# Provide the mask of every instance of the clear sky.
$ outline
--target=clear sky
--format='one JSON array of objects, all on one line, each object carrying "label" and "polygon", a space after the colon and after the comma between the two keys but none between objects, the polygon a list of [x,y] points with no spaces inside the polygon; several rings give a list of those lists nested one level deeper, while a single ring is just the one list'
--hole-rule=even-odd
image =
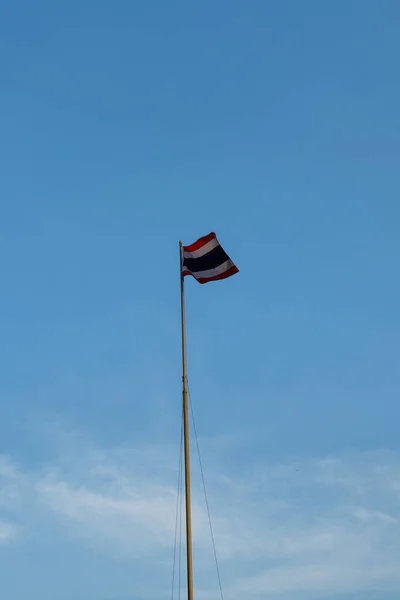
[{"label": "clear sky", "polygon": [[[180,357],[178,247],[214,230],[241,272],[229,280],[203,286],[187,279],[187,299],[189,376],[226,600],[396,600],[400,594],[399,281],[400,229],[400,4],[395,0],[223,0],[195,2],[156,0],[26,0],[4,1],[0,5],[0,258],[1,266],[0,325],[0,577],[2,598],[9,600],[151,600],[170,598],[180,423]],[[215,600],[219,595],[195,455],[193,502],[196,599]]]}]

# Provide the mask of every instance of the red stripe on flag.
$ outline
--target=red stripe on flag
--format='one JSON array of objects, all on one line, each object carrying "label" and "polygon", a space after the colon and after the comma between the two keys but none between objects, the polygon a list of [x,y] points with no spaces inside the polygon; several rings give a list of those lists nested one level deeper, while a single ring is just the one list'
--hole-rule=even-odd
[{"label": "red stripe on flag", "polygon": [[183,272],[183,277],[190,275],[191,275],[195,278],[198,283],[203,284],[213,281],[222,280],[231,276],[239,272],[239,270],[234,264],[231,268],[224,272],[218,275],[212,276],[214,277],[204,278],[199,278],[197,279],[193,273],[189,271]]},{"label": "red stripe on flag", "polygon": [[193,252],[200,249],[201,248],[205,245],[212,240],[216,238],[216,234],[213,232],[201,238],[200,238],[195,242],[192,244],[188,246],[183,246],[183,250],[186,252]]}]

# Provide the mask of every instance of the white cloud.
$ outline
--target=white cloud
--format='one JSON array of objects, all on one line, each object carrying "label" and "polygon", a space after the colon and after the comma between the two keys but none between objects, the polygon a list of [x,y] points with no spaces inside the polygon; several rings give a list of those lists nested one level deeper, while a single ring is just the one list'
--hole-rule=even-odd
[{"label": "white cloud", "polygon": [[5,508],[11,508],[17,506],[20,500],[20,489],[23,477],[10,458],[6,456],[0,456],[0,507]]},{"label": "white cloud", "polygon": [[358,507],[355,511],[355,517],[363,521],[367,521],[376,520],[382,521],[383,523],[394,524],[399,522],[399,519],[378,510],[370,510],[363,507]]},{"label": "white cloud", "polygon": [[5,521],[0,521],[0,545],[3,545],[13,540],[17,537],[19,532],[17,527],[13,524]]},{"label": "white cloud", "polygon": [[[348,592],[392,585],[400,591],[400,574],[396,560],[400,553],[400,522],[399,491],[396,484],[400,479],[400,457],[394,453],[376,452],[306,461],[292,465],[268,465],[252,469],[251,475],[236,478],[214,462],[211,470],[206,471],[215,535],[223,580],[229,596],[277,599],[298,598],[302,592],[309,598],[317,598],[329,592]],[[82,445],[78,449],[74,437],[74,449],[69,457],[65,445],[62,458],[44,469],[22,473],[7,459],[0,460],[0,497],[8,507],[19,507],[12,499],[22,495],[29,496],[31,527],[39,527],[40,519],[61,524],[64,535],[73,536],[75,541],[111,554],[113,558],[151,555],[154,561],[173,553],[176,501],[176,451],[167,447],[100,450]],[[197,582],[199,586],[210,580],[213,557],[206,510],[195,479],[193,493],[193,516]],[[15,527],[5,520],[0,522],[0,544],[17,535]],[[213,596],[206,585],[198,594],[210,600]]]},{"label": "white cloud", "polygon": [[19,534],[19,528],[14,523],[3,517],[1,510],[11,512],[20,506],[20,498],[21,500],[20,488],[22,480],[22,476],[9,457],[5,456],[0,456],[0,545],[4,545],[16,539]]},{"label": "white cloud", "polygon": [[[49,472],[36,482],[36,491],[39,499],[49,507],[55,515],[64,519],[69,531],[75,535],[114,552],[132,554],[139,553],[142,557],[145,552],[153,553],[164,548],[170,549],[174,541],[176,510],[176,487],[164,480],[174,481],[177,477],[167,459],[165,449],[160,448],[161,453],[158,457],[154,457],[154,449],[144,448],[142,453],[127,450],[105,453],[89,452],[86,458],[86,470],[80,465],[79,473],[69,477],[66,473]],[[193,534],[196,546],[201,549],[210,544],[209,528],[206,508],[199,503],[198,495],[194,494],[192,506]],[[235,550],[235,540],[232,535],[232,529],[226,519],[217,517],[213,526],[219,532],[222,551],[224,555],[231,555]],[[162,471],[154,475],[150,466],[147,474],[143,462],[149,465],[148,456],[160,462],[161,457]]]},{"label": "white cloud", "polygon": [[160,546],[170,546],[173,533],[173,512],[175,500],[169,488],[155,490],[138,488],[134,485],[120,487],[112,492],[82,485],[72,484],[62,480],[40,482],[37,487],[38,494],[56,514],[64,518],[69,528],[75,524],[73,531],[76,536],[89,539],[100,544],[111,542],[118,551],[130,552],[151,550]]},{"label": "white cloud", "polygon": [[[252,520],[254,530],[265,536],[265,546],[259,548],[257,573],[240,577],[233,583],[229,591],[230,597],[252,596],[256,598],[291,598],[305,592],[308,598],[318,597],[326,593],[349,592],[382,586],[395,585],[400,593],[400,575],[397,558],[400,554],[400,508],[393,484],[400,475],[400,460],[396,454],[377,452],[308,462],[292,468],[283,466],[265,469],[257,476],[257,485],[251,487],[250,497],[257,495],[264,498],[263,506]],[[271,504],[270,499],[280,499],[281,503]]]},{"label": "white cloud", "polygon": [[399,578],[398,568],[394,562],[390,565],[370,565],[367,570],[365,566],[342,560],[331,563],[321,561],[310,564],[304,564],[296,566],[282,567],[274,567],[254,577],[238,579],[229,597],[241,598],[245,593],[247,597],[274,597],[283,596],[290,593],[305,593],[314,598],[322,593],[334,593],[366,589],[371,585],[383,584],[387,579]]}]

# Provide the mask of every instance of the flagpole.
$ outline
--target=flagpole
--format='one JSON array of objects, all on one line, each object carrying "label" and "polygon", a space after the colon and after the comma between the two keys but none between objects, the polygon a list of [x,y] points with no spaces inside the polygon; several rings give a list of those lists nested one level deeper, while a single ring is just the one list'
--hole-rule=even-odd
[{"label": "flagpole", "polygon": [[186,331],[185,308],[184,278],[182,273],[183,255],[183,247],[182,242],[179,242],[180,256],[180,274],[181,296],[181,321],[182,343],[182,386],[184,433],[184,453],[185,475],[185,487],[186,529],[187,565],[187,578],[188,600],[193,600],[193,577],[192,554],[192,537],[191,514],[190,468],[189,424],[188,396],[187,375],[186,346]]}]

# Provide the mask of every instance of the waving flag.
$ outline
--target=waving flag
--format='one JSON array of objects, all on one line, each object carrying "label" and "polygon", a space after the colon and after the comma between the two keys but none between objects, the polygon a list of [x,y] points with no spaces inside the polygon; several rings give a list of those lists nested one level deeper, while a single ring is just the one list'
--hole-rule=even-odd
[{"label": "waving flag", "polygon": [[182,276],[192,275],[200,284],[227,278],[239,272],[238,269],[224,250],[218,241],[215,233],[212,233],[199,239],[189,246],[183,246],[182,259]]}]

